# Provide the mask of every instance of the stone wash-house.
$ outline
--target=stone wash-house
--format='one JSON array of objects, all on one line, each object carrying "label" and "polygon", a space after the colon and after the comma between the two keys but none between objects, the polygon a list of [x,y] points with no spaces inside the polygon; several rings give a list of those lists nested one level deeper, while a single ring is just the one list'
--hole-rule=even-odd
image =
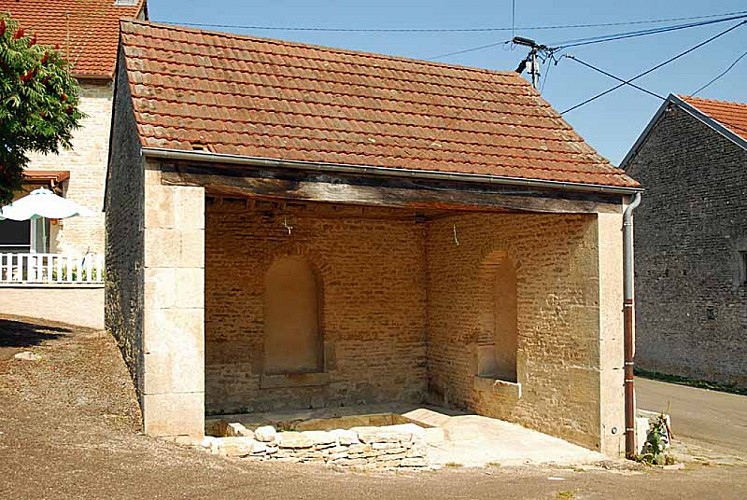
[{"label": "stone wash-house", "polygon": [[601,157],[578,136],[523,78],[514,74],[140,22],[123,23],[115,96],[114,137],[107,181],[107,320],[136,382],[147,434],[202,436],[205,415],[394,402],[449,406],[509,420],[615,456],[623,451],[623,210],[639,185]]},{"label": "stone wash-house", "polygon": [[636,365],[646,370],[747,388],[747,105],[700,98],[670,95],[660,108],[624,160],[623,168],[646,187],[646,194],[636,214],[635,240],[636,252]]},{"label": "stone wash-house", "polygon": [[[69,257],[71,261],[85,258],[103,260],[104,250],[104,216],[102,212],[111,127],[114,74],[119,36],[119,23],[122,18],[147,18],[146,0],[12,0],[0,3],[0,15],[12,17],[26,33],[34,33],[38,43],[57,47],[70,63],[73,76],[79,81],[81,91],[80,110],[87,115],[73,135],[71,150],[63,150],[57,155],[32,154],[25,176],[24,190],[16,196],[24,196],[33,189],[45,187],[89,209],[94,215],[58,221],[43,219],[36,221],[0,221],[0,313],[45,317],[49,319],[103,328],[103,284],[100,277],[82,287],[75,283],[51,284],[59,275],[31,272],[21,275],[10,270],[20,266],[26,269],[56,268],[59,261],[54,256],[47,260],[37,260],[39,254]],[[31,281],[28,275],[34,275],[33,285],[19,280]]]}]

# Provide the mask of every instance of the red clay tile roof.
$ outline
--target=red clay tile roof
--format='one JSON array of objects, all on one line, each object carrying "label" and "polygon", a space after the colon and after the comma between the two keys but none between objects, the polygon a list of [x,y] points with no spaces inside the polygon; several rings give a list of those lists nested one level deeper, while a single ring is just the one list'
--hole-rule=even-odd
[{"label": "red clay tile roof", "polygon": [[530,85],[515,72],[498,72],[228,34],[222,34],[142,22],[125,22],[121,29],[131,93],[141,142],[144,147],[185,150],[204,148],[216,153],[289,160],[490,175],[611,186],[634,187],[638,184],[590,148]]},{"label": "red clay tile roof", "polygon": [[736,134],[747,140],[747,103],[739,103],[686,96],[678,96],[684,101],[722,124]]},{"label": "red clay tile roof", "polygon": [[115,0],[8,0],[1,3],[0,12],[8,12],[27,33],[35,33],[39,43],[53,46],[58,45],[64,53],[69,53],[68,59],[73,65],[73,74],[79,78],[112,79],[117,57],[119,34],[119,26],[121,18],[133,18],[138,17],[146,0],[137,0],[134,5],[115,5]]}]

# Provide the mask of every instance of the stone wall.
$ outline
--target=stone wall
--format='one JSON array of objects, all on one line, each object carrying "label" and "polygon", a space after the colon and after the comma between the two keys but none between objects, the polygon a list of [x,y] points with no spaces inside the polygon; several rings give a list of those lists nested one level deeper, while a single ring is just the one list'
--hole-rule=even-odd
[{"label": "stone wall", "polygon": [[747,215],[747,152],[680,109],[672,106],[662,117],[625,169],[646,188],[640,207],[635,212],[637,344],[636,363],[641,369],[747,387],[747,287],[745,283],[747,273],[741,252],[747,252],[747,227],[744,222]]},{"label": "stone wall", "polygon": [[[269,208],[242,209],[243,201],[232,204],[227,201],[220,206],[212,205],[207,208],[206,243],[206,411],[213,413],[222,413],[320,407],[382,402],[421,402],[425,389],[425,281],[423,225],[415,223],[413,216],[403,211],[385,210],[363,217],[357,211],[350,216],[320,216],[309,209],[291,208],[274,212]],[[310,264],[318,275],[321,298],[320,327],[323,339],[323,368],[321,372],[287,376],[265,374],[263,367],[265,296],[265,280],[269,269],[277,259],[286,256],[298,256]],[[378,215],[389,219],[366,218]],[[403,215],[407,220],[391,219]]]},{"label": "stone wall", "polygon": [[140,147],[127,83],[121,70],[118,76],[119,82],[116,103],[118,108],[117,120],[113,125],[114,134],[121,139],[114,141],[108,173],[107,185],[106,242],[106,280],[105,321],[107,330],[115,337],[138,390],[138,397],[142,392],[143,350],[142,342],[144,287],[143,272],[144,250],[143,228],[144,210],[144,162],[140,154]]},{"label": "stone wall", "polygon": [[234,457],[239,457],[252,461],[270,461],[300,463],[323,463],[329,465],[370,469],[421,468],[427,465],[426,455],[427,449],[424,429],[414,424],[407,424],[377,427],[355,427],[348,430],[338,429],[327,431],[299,431],[277,432],[273,427],[267,426],[258,428],[254,431],[247,429],[242,424],[234,423],[225,426],[225,437],[208,437],[202,443],[214,453]]},{"label": "stone wall", "polygon": [[203,187],[171,186],[162,184],[159,163],[147,161],[145,167],[145,201],[143,222],[144,244],[143,273],[144,284],[143,305],[143,384],[141,398],[145,432],[151,435],[164,436],[186,435],[202,437],[204,430],[205,353],[204,344],[204,256],[205,197]]},{"label": "stone wall", "polygon": [[[428,271],[428,367],[429,401],[511,421],[613,455],[619,452],[619,439],[624,429],[622,418],[622,289],[617,287],[617,302],[600,309],[600,267],[606,267],[613,282],[621,284],[622,266],[619,230],[621,217],[617,214],[617,234],[604,235],[609,241],[599,241],[599,223],[596,215],[553,215],[475,214],[450,217],[429,223],[427,239]],[[483,274],[492,272],[490,264],[496,255],[506,255],[516,266],[517,293],[516,314],[517,343],[516,382],[479,377],[478,355],[484,341],[494,336],[485,327],[496,323],[483,317],[494,313],[494,309],[486,307],[485,293],[492,300],[496,289],[485,288]],[[620,409],[602,417],[600,343],[612,336],[620,348],[610,351],[607,370],[617,373],[604,382],[611,384],[609,404]],[[600,243],[617,251],[605,257],[601,254]],[[611,328],[601,331],[602,320]]]},{"label": "stone wall", "polygon": [[[248,207],[248,200],[208,204],[206,232],[206,411],[216,413],[259,411],[385,402],[432,402],[509,420],[611,455],[623,452],[622,266],[621,215],[546,215],[480,214],[456,215],[423,222],[400,210],[369,210],[366,218],[347,215],[322,216],[307,208]],[[277,258],[290,255],[306,259],[317,271],[322,287],[321,325],[324,347],[324,372],[281,376],[263,375],[264,278]],[[516,269],[516,380],[479,377],[478,354],[486,340],[495,339],[494,321],[484,316],[496,313],[496,288],[488,284],[487,273],[495,278],[495,254],[509,259]]]},{"label": "stone wall", "polygon": [[34,154],[30,156],[29,170],[70,170],[70,179],[65,183],[63,196],[91,210],[95,215],[88,217],[75,217],[61,221],[58,225],[52,226],[50,250],[54,252],[81,255],[89,251],[99,254],[104,254],[104,191],[109,148],[109,136],[111,124],[113,88],[111,82],[97,83],[83,81],[81,85],[80,110],[88,116],[81,123],[81,127],[73,132],[72,150],[63,150],[57,155],[46,155]]}]

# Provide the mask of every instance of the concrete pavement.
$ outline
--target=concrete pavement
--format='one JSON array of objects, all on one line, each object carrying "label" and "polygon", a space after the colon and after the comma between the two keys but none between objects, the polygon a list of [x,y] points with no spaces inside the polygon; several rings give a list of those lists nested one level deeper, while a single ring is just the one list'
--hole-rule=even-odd
[{"label": "concrete pavement", "polygon": [[747,396],[726,393],[655,381],[637,377],[635,386],[638,408],[652,411],[668,413],[672,419],[672,429],[675,439],[691,442],[723,454],[732,454],[747,461]]}]

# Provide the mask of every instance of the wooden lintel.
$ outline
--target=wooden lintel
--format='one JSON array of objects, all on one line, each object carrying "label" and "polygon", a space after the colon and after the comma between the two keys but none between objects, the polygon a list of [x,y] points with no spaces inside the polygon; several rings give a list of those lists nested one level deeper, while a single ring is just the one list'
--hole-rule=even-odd
[{"label": "wooden lintel", "polygon": [[359,183],[347,183],[329,179],[290,179],[228,175],[213,172],[201,173],[175,169],[162,171],[162,183],[168,185],[184,185],[205,187],[208,192],[216,195],[261,198],[288,201],[303,201],[402,208],[472,211],[512,211],[554,213],[620,213],[622,209],[620,202],[579,199],[569,199],[550,193],[543,196],[533,195],[500,194],[487,189],[455,189],[431,188],[421,185],[414,187],[393,186],[383,182],[378,185]]}]

